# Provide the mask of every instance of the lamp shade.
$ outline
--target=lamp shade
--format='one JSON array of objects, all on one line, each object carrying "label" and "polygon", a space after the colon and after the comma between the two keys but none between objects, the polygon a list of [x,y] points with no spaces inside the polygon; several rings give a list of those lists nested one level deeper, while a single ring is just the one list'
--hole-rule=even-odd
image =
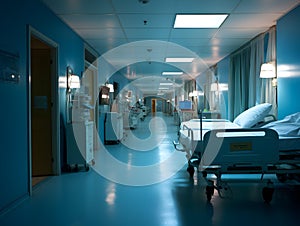
[{"label": "lamp shade", "polygon": [[218,84],[219,83],[215,82],[211,84],[210,91],[214,91],[212,92],[217,91],[218,91]]},{"label": "lamp shade", "polygon": [[80,80],[79,76],[75,75],[71,75],[70,78],[70,83],[69,85],[71,89],[76,88],[80,88]]},{"label": "lamp shade", "polygon": [[260,78],[275,78],[276,76],[275,70],[275,66],[274,62],[267,62],[269,63],[265,63],[261,65]]},{"label": "lamp shade", "polygon": [[203,91],[199,91],[195,90],[194,91],[189,93],[189,97],[193,97],[202,96],[204,95]]},{"label": "lamp shade", "polygon": [[109,88],[109,92],[113,93],[114,92],[114,88],[113,84],[107,84],[105,85]]}]

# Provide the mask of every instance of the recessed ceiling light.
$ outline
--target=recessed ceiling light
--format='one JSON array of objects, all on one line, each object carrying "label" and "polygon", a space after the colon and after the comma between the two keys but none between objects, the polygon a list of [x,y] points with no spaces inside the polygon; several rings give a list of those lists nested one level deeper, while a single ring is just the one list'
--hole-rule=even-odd
[{"label": "recessed ceiling light", "polygon": [[161,86],[172,86],[174,84],[172,83],[160,83]]},{"label": "recessed ceiling light", "polygon": [[172,63],[176,62],[180,63],[181,62],[185,63],[189,63],[193,61],[195,58],[183,57],[167,57],[166,59],[165,57],[165,62],[168,63]]},{"label": "recessed ceiling light", "polygon": [[227,18],[228,14],[177,14],[175,19],[174,28],[219,28],[226,18]]},{"label": "recessed ceiling light", "polygon": [[181,75],[184,73],[182,72],[162,72],[162,75]]}]

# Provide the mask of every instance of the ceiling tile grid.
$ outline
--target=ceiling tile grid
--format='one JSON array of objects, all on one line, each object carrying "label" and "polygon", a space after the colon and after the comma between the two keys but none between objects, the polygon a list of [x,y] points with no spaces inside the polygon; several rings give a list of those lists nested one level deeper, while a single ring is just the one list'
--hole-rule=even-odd
[{"label": "ceiling tile grid", "polygon": [[[271,26],[276,25],[277,20],[290,10],[300,4],[300,0],[194,0],[146,0],[147,4],[143,4],[138,0],[39,0],[46,4],[52,11],[77,33],[101,55],[109,53],[116,66],[126,63],[149,61],[149,59],[161,61],[167,56],[182,57],[189,55],[197,55],[210,67],[261,33],[267,31]],[[227,13],[229,15],[219,29],[173,29],[176,14],[191,14],[193,13],[210,14],[214,13],[219,14]],[[162,65],[151,64],[147,65],[143,64],[143,75],[159,74],[163,69]],[[140,70],[140,67],[132,67],[132,70]],[[192,70],[191,74],[198,74]]]}]

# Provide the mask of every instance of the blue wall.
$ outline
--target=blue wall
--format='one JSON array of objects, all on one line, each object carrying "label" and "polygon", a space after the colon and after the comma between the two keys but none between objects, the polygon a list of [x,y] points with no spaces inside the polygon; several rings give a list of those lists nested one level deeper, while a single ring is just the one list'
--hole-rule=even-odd
[{"label": "blue wall", "polygon": [[300,112],[300,103],[299,99],[300,93],[300,40],[300,30],[298,29],[299,25],[300,17],[300,6],[299,6],[293,10],[289,13],[280,19],[277,24],[277,56],[278,90],[278,118],[280,119],[288,115],[296,112]]},{"label": "blue wall", "polygon": [[[84,45],[82,39],[78,36],[50,11],[37,0],[29,0],[25,1],[19,0],[11,0],[1,4],[0,11],[0,28],[1,32],[0,41],[0,49],[20,56],[20,72],[21,78],[19,84],[11,84],[0,81],[0,95],[1,109],[0,113],[1,123],[1,134],[0,141],[1,145],[0,156],[0,178],[2,182],[0,188],[0,212],[14,202],[27,196],[29,190],[28,180],[29,182],[28,135],[28,85],[27,47],[28,37],[27,39],[28,24],[32,27],[54,41],[59,45],[59,75],[64,77],[67,65],[73,67],[75,73],[80,74],[84,69],[83,51]],[[61,114],[65,119],[65,89],[60,89],[60,106]]]},{"label": "blue wall", "polygon": [[[296,112],[300,112],[300,102],[297,100],[300,95],[300,59],[300,30],[296,29],[300,20],[300,6],[299,6],[281,18],[277,22],[277,55],[278,93],[278,119],[281,119],[288,115]],[[229,70],[229,57],[227,57],[218,63],[218,74],[221,82],[226,83],[228,78]],[[228,98],[225,92],[224,99],[228,108]]]}]

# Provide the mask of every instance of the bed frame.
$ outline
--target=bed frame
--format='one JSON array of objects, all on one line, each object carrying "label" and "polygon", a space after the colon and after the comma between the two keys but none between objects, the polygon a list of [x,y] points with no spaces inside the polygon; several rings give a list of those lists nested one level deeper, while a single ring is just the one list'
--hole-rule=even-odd
[{"label": "bed frame", "polygon": [[[203,139],[197,142],[197,145],[193,145],[194,141],[194,131],[186,127],[191,144],[188,149],[174,142],[175,149],[187,152],[188,165],[187,170],[192,178],[196,168],[198,172],[202,173],[207,182],[206,190],[207,200],[210,201],[215,189],[222,198],[222,191],[226,190],[230,190],[228,185],[221,178],[223,174],[261,174],[260,180],[264,181],[264,174],[276,174],[279,181],[284,181],[288,175],[300,175],[300,160],[296,159],[283,159],[280,157],[279,144],[279,138],[277,132],[271,129],[254,128],[250,129],[227,129],[211,130],[205,133]],[[274,189],[273,182],[268,179],[262,193],[264,201],[268,203],[272,200]],[[211,180],[207,179],[207,174],[216,174],[216,184]]]}]

